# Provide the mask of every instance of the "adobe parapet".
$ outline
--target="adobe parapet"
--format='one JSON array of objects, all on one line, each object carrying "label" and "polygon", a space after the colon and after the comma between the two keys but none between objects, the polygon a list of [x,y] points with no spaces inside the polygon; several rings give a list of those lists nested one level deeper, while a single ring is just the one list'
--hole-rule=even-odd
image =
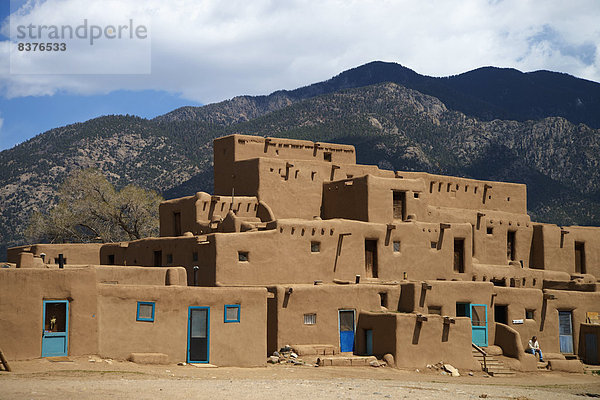
[{"label": "adobe parapet", "polygon": [[336,144],[291,139],[287,139],[235,134],[215,139],[213,144],[214,148],[215,194],[229,194],[233,186],[234,170],[234,163],[238,161],[260,158],[270,158],[288,160],[305,160],[327,162],[339,164],[356,164],[356,155],[354,146],[350,145]]},{"label": "adobe parapet", "polygon": [[350,145],[315,142],[304,140],[265,137],[236,134],[219,138],[214,140],[215,167],[217,171],[217,157],[226,156],[231,161],[237,161],[261,157],[280,158],[286,159],[327,161],[346,164],[356,164],[356,158],[354,146]]},{"label": "adobe parapet", "polygon": [[527,189],[525,184],[477,180],[418,172],[396,171],[396,178],[422,179],[425,184],[424,198],[429,206],[481,210],[493,210],[516,214],[527,214]]}]

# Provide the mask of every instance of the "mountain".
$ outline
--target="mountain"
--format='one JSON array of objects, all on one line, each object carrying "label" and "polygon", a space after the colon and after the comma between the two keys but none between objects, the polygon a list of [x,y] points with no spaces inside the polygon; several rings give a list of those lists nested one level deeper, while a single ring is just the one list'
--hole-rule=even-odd
[{"label": "mountain", "polygon": [[[488,111],[495,109],[510,110],[508,98],[495,100],[498,107],[473,95],[465,87],[480,87],[465,77],[470,75],[503,73],[507,70],[483,69],[449,78],[427,78],[396,64],[373,63],[343,73],[328,81],[291,91],[280,91],[267,96],[243,96],[203,107],[184,107],[152,120],[129,116],[107,116],[51,130],[0,154],[0,227],[0,246],[13,246],[23,243],[22,231],[32,210],[49,208],[55,201],[55,190],[70,171],[85,167],[98,167],[118,186],[133,183],[160,191],[168,198],[183,196],[201,190],[212,192],[212,139],[234,133],[253,134],[355,144],[359,162],[397,170],[418,170],[484,179],[512,181],[528,184],[529,212],[535,220],[563,224],[600,224],[600,131],[581,123],[574,123],[564,116],[552,115],[530,120],[487,118],[461,111],[447,103],[467,107],[461,98],[475,99],[467,106]],[[454,80],[461,89],[448,89],[445,93],[459,93],[449,101],[409,88],[418,80]],[[600,85],[553,73],[544,75],[553,91],[559,91],[564,78],[578,82],[592,94],[585,95],[577,83],[571,91],[583,99],[592,99]],[[392,77],[384,71],[400,71],[393,74],[399,80],[402,74],[406,75],[405,85],[384,80]],[[542,114],[552,112],[539,102],[532,109]],[[516,80],[537,75],[508,72]],[[519,84],[497,78],[503,85],[517,88]],[[596,112],[584,115],[589,121],[600,114],[598,106]],[[558,95],[552,102],[562,104]],[[0,247],[0,260],[6,252]],[[587,108],[593,101],[585,100]]]},{"label": "mountain", "polygon": [[498,119],[524,121],[556,116],[560,116],[575,124],[583,123],[593,128],[600,128],[600,84],[561,73],[546,71],[540,71],[524,73],[514,69],[490,67],[485,67],[450,77],[432,77],[421,75],[399,64],[376,61],[348,70],[326,81],[289,91],[278,91],[268,96],[241,96],[228,101],[203,107],[184,107],[157,118],[162,121],[190,119],[216,123],[228,123],[245,121],[287,106],[294,102],[342,90],[390,82],[439,98],[448,108],[487,121]]}]

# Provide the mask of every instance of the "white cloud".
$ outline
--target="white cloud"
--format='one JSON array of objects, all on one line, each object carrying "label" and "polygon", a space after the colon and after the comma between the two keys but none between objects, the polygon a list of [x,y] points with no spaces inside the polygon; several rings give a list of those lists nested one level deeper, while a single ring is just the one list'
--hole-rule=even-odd
[{"label": "white cloud", "polygon": [[[450,75],[487,65],[516,68],[525,71],[543,69],[559,71],[600,82],[600,27],[600,4],[597,0],[549,1],[539,2],[516,0],[493,1],[467,0],[452,2],[445,0],[420,1],[350,0],[293,1],[257,0],[251,2],[240,0],[153,0],[139,1],[45,0],[30,12],[42,19],[60,15],[65,21],[92,16],[102,21],[111,21],[131,15],[151,19],[152,71],[151,75],[9,75],[6,65],[1,64],[0,86],[5,96],[45,95],[61,91],[86,94],[107,92],[119,89],[154,89],[180,93],[186,98],[205,103],[220,100],[241,94],[264,94],[282,88],[293,88],[326,79],[344,70],[374,60],[398,62],[423,74],[438,76]],[[6,59],[8,48],[5,44],[0,47],[2,59]]]}]

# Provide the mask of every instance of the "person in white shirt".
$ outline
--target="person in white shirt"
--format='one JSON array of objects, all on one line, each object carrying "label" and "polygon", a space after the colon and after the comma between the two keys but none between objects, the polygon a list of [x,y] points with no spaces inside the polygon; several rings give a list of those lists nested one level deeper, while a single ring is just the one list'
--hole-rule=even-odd
[{"label": "person in white shirt", "polygon": [[534,355],[539,354],[539,361],[543,363],[543,358],[541,350],[536,336],[533,336],[530,341],[529,339],[528,346],[526,352]]}]

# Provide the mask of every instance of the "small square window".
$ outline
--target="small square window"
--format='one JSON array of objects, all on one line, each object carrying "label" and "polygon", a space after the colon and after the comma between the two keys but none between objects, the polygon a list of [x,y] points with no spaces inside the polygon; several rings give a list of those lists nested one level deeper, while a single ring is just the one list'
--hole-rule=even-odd
[{"label": "small square window", "polygon": [[136,320],[141,321],[154,322],[155,302],[137,302],[137,309]]},{"label": "small square window", "polygon": [[241,262],[248,262],[249,260],[249,253],[245,251],[238,251],[238,260]]},{"label": "small square window", "polygon": [[492,235],[493,233],[493,227],[487,227],[487,233],[488,235]]},{"label": "small square window", "polygon": [[332,160],[332,153],[330,152],[324,152],[323,155],[324,157],[324,161],[331,162]]},{"label": "small square window", "polygon": [[393,244],[393,252],[400,252],[401,250],[401,242],[399,241],[394,241]]},{"label": "small square window", "polygon": [[307,325],[315,325],[316,323],[316,314],[304,314],[304,324]]},{"label": "small square window", "polygon": [[529,309],[527,310],[526,311],[526,319],[534,319],[535,314],[535,310]]},{"label": "small square window", "polygon": [[224,308],[224,322],[227,323],[239,323],[240,321],[241,307],[240,305],[225,305]]},{"label": "small square window", "polygon": [[173,255],[171,254],[167,254],[166,257],[166,263],[168,264],[172,264],[173,262]]},{"label": "small square window", "polygon": [[414,198],[418,199],[419,197],[419,193],[415,192],[414,194]]},{"label": "small square window", "polygon": [[437,249],[437,242],[433,241],[431,241],[430,244],[431,249]]},{"label": "small square window", "polygon": [[192,261],[196,262],[197,260],[198,262],[198,252],[193,252],[192,257]]},{"label": "small square window", "polygon": [[311,251],[312,253],[316,253],[320,252],[320,242],[316,241],[312,241],[311,244]]},{"label": "small square window", "polygon": [[110,254],[109,256],[108,254],[108,265],[115,265],[115,256],[114,254]]}]

